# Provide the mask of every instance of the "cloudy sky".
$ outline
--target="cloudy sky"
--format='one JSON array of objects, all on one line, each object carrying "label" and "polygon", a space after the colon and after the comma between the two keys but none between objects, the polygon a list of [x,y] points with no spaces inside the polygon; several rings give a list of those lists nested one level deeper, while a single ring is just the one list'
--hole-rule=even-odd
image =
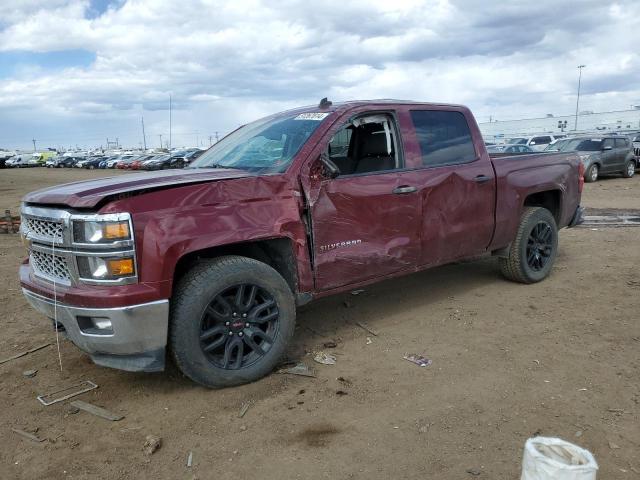
[{"label": "cloudy sky", "polygon": [[491,116],[501,120],[573,113],[579,64],[584,64],[580,110],[621,110],[640,103],[640,2],[636,0],[605,1],[433,0],[341,0],[218,1],[214,0],[1,0],[0,5],[0,147],[30,147],[35,137],[38,147],[105,144],[107,136],[131,147],[142,144],[141,118],[144,114],[148,144],[155,146],[169,138],[169,95],[173,98],[173,145],[209,145],[209,135],[222,134],[254,118],[290,107],[315,103],[324,95],[333,100],[387,98],[462,103],[471,107],[481,123]]}]

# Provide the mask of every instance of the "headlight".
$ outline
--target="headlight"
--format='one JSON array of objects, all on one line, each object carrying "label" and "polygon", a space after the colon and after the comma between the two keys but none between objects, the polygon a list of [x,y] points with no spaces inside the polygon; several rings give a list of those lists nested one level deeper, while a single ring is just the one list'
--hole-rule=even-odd
[{"label": "headlight", "polygon": [[135,268],[135,262],[133,256],[116,257],[100,256],[78,256],[77,261],[80,278],[90,280],[116,280],[128,277],[133,277],[136,275]]},{"label": "headlight", "polygon": [[85,244],[108,244],[116,242],[132,240],[129,220],[113,221],[80,221],[74,220],[73,227],[74,242]]}]

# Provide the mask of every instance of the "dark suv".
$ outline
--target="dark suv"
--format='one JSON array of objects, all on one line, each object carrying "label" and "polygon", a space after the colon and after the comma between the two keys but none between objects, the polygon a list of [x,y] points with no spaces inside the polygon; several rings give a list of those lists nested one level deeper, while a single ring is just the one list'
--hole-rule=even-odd
[{"label": "dark suv", "polygon": [[570,138],[561,148],[562,152],[577,152],[584,166],[586,182],[595,182],[600,175],[615,174],[621,174],[626,178],[632,177],[638,164],[638,160],[634,154],[629,139],[621,136],[589,137],[588,136]]}]

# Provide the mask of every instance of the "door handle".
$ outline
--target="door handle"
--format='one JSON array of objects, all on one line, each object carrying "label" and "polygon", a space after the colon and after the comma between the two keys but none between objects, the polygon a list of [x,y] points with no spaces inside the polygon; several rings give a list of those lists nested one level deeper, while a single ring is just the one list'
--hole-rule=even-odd
[{"label": "door handle", "polygon": [[479,175],[474,178],[474,181],[481,184],[489,181],[493,178],[485,175]]},{"label": "door handle", "polygon": [[417,191],[417,188],[413,186],[404,185],[402,186],[396,187],[393,191],[394,194],[404,194],[413,193]]}]

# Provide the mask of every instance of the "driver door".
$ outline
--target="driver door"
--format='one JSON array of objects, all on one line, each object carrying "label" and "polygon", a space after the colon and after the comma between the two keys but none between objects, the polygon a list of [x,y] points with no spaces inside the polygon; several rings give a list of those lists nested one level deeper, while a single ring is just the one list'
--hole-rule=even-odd
[{"label": "driver door", "polygon": [[402,147],[395,118],[391,111],[381,115],[376,113],[373,121],[356,126],[349,124],[327,141],[326,152],[342,172],[337,178],[330,179],[320,175],[311,180],[310,211],[313,240],[313,252],[316,288],[321,291],[358,283],[404,270],[414,269],[420,260],[421,200],[416,187],[416,172],[404,170]]}]

